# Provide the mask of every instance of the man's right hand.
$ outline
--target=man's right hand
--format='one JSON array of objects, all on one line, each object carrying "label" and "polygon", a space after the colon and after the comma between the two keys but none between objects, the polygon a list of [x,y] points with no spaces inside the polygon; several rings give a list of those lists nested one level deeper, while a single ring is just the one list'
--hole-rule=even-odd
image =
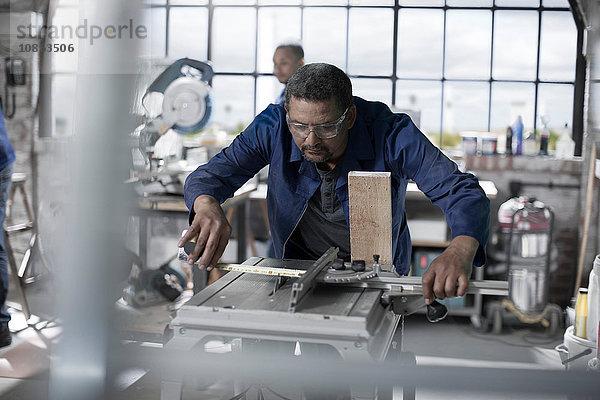
[{"label": "man's right hand", "polygon": [[193,205],[195,216],[189,228],[186,233],[181,239],[178,246],[183,247],[185,243],[190,241],[195,240],[196,244],[192,253],[188,255],[188,264],[194,264],[198,259],[198,264],[200,269],[212,270],[217,263],[224,251],[229,240],[232,229],[220,205],[216,199],[211,196],[203,195],[196,198]]}]

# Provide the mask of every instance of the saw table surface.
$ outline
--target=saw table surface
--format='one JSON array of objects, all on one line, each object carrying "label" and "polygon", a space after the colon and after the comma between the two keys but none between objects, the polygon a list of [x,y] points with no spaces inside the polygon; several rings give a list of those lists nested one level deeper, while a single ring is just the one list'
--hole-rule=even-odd
[{"label": "saw table surface", "polygon": [[[234,272],[230,272],[219,280],[197,294],[180,308],[172,324],[176,333],[179,326],[198,330],[217,331],[228,336],[237,335],[267,339],[295,341],[300,340],[325,343],[342,340],[365,341],[373,359],[380,359],[384,356],[398,319],[391,311],[381,304],[382,289],[375,289],[316,286],[300,303],[296,312],[289,312],[289,307],[293,278],[287,280],[275,291],[279,278],[272,276]],[[312,265],[312,261],[269,259],[255,257],[248,260],[245,264],[306,270]]]}]

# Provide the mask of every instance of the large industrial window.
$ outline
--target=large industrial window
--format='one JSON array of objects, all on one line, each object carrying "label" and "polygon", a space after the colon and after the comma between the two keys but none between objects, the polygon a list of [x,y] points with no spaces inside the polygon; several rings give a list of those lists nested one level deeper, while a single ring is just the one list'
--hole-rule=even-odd
[{"label": "large industrial window", "polygon": [[282,42],[300,40],[304,47],[306,62],[327,62],[337,65],[350,75],[356,95],[372,100],[379,100],[398,110],[416,111],[419,127],[437,144],[444,148],[457,146],[462,131],[489,131],[502,134],[518,115],[522,116],[526,130],[540,130],[541,116],[549,118],[549,128],[554,132],[582,118],[574,115],[578,32],[567,0],[249,0],[148,0],[147,14],[152,34],[151,57],[167,65],[170,60],[185,57],[211,61],[216,73],[213,82],[214,113],[213,121],[225,130],[234,131],[246,125],[280,93],[282,86],[272,74],[272,57],[275,47]]}]

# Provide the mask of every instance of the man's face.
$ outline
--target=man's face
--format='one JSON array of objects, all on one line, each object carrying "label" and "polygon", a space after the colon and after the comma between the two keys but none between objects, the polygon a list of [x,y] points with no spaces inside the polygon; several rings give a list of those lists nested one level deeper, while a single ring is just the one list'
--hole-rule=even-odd
[{"label": "man's face", "polygon": [[304,63],[304,59],[297,59],[295,55],[292,53],[291,49],[286,47],[281,48],[277,49],[273,57],[274,69],[274,73],[277,78],[280,82],[285,84],[296,70],[301,67]]},{"label": "man's face", "polygon": [[[335,166],[341,159],[345,151],[348,141],[348,131],[353,125],[355,118],[355,109],[352,105],[348,110],[336,136],[328,139],[319,138],[312,130],[308,132],[308,136],[304,138],[292,135],[294,142],[301,151],[304,158],[315,163],[326,163],[330,167]],[[292,96],[290,103],[286,106],[289,122],[307,125],[311,128],[317,125],[333,123],[339,120],[342,114],[333,99],[322,102],[312,102],[296,98]]]}]

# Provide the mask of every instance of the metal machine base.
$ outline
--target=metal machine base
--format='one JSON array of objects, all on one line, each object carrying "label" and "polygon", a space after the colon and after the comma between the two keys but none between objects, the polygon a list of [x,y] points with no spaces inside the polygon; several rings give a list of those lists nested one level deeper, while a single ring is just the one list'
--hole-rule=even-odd
[{"label": "metal machine base", "polygon": [[[322,287],[318,286],[309,291],[293,313],[289,311],[289,302],[292,286],[290,281],[281,284],[279,277],[235,272],[231,272],[190,299],[179,311],[172,323],[173,337],[164,347],[164,351],[197,351],[199,355],[208,350],[205,346],[210,340],[218,340],[231,345],[231,351],[246,351],[261,341],[265,343],[264,349],[288,349],[292,358],[295,342],[312,349],[325,345],[333,349],[342,359],[355,361],[370,360],[383,361],[386,357],[401,317],[393,312],[390,307],[381,303],[382,289],[364,288]],[[169,371],[164,371],[162,385],[162,400],[180,400],[183,378]],[[254,257],[243,264],[291,268],[309,268],[313,263],[309,261],[266,259]],[[349,388],[352,398],[359,399],[385,398],[383,391],[378,397],[376,386],[359,382]],[[281,342],[291,344],[278,346]],[[401,340],[399,334],[394,341]]]}]

